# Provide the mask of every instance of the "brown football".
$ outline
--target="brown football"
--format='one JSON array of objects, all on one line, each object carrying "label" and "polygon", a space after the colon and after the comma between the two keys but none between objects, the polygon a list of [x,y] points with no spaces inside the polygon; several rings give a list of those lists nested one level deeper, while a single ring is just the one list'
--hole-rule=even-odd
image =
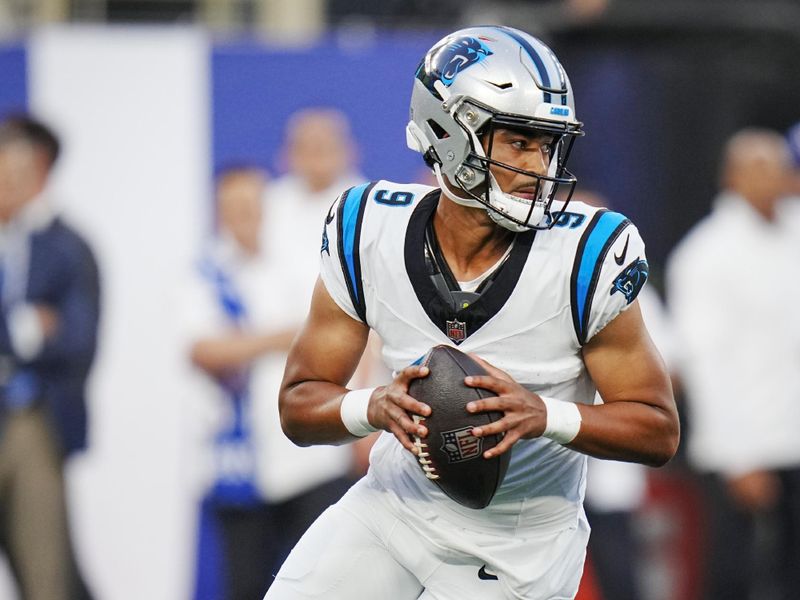
[{"label": "brown football", "polygon": [[477,438],[470,433],[474,427],[488,424],[501,418],[504,414],[496,411],[473,414],[466,412],[466,404],[470,401],[494,396],[494,392],[466,386],[463,379],[469,375],[485,375],[486,371],[474,360],[454,347],[440,345],[433,348],[423,357],[421,364],[428,366],[430,372],[427,377],[413,380],[409,388],[409,395],[431,407],[431,414],[426,418],[414,417],[428,428],[427,438],[414,438],[419,449],[418,462],[425,475],[453,500],[469,508],[480,509],[489,504],[503,480],[510,460],[510,451],[491,459],[484,459],[483,453],[501,441],[502,434]]}]

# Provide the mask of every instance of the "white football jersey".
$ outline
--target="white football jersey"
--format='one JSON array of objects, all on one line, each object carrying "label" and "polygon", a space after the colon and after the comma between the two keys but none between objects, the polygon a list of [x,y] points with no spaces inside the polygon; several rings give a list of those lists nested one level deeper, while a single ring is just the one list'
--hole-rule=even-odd
[{"label": "white football jersey", "polygon": [[[479,355],[537,394],[572,402],[592,404],[595,388],[582,360],[581,347],[634,300],[648,276],[643,242],[637,230],[623,215],[574,201],[552,229],[517,233],[509,257],[479,299],[457,312],[441,297],[429,275],[424,253],[425,228],[439,202],[439,190],[425,185],[404,185],[380,181],[348,189],[332,206],[325,221],[321,258],[321,277],[331,297],[351,317],[366,323],[382,337],[384,363],[395,372],[408,366],[437,344],[457,344],[460,350]],[[424,514],[458,516],[478,524],[541,525],[568,526],[580,516],[585,484],[586,457],[547,438],[520,440],[514,445],[508,473],[488,508],[471,510],[451,501],[424,475],[414,456],[403,448],[392,435],[384,432],[371,452],[371,474]]]}]

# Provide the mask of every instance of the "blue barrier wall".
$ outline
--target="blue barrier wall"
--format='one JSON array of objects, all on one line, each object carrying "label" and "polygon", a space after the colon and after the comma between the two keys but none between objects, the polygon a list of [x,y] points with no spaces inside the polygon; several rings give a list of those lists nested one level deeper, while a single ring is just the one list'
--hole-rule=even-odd
[{"label": "blue barrier wall", "polygon": [[22,44],[10,44],[8,45],[0,45],[0,115],[23,110],[27,105],[26,51]]},{"label": "blue barrier wall", "polygon": [[254,160],[276,172],[282,171],[279,152],[286,118],[297,109],[315,106],[332,106],[341,109],[350,117],[356,139],[360,147],[362,172],[371,179],[411,180],[417,176],[422,166],[422,157],[406,148],[405,133],[413,74],[422,56],[440,36],[389,34],[367,39],[328,38],[310,47],[291,49],[271,47],[256,41],[215,44],[212,53],[212,124],[214,166]]}]

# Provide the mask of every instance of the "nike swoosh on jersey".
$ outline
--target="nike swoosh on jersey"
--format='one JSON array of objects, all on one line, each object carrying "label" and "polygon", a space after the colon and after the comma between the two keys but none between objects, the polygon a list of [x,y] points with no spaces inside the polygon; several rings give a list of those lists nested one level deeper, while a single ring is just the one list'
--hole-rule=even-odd
[{"label": "nike swoosh on jersey", "polygon": [[622,266],[624,262],[627,252],[630,236],[628,233],[625,244],[620,255],[615,254],[614,259],[617,265]]},{"label": "nike swoosh on jersey", "polygon": [[484,580],[498,580],[497,575],[486,570],[486,565],[484,565],[478,570],[478,575],[479,579]]}]

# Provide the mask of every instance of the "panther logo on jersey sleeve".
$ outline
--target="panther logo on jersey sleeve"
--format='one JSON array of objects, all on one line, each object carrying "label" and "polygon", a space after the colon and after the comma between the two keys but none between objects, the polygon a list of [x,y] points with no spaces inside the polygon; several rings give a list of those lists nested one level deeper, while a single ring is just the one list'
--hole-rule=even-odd
[{"label": "panther logo on jersey sleeve", "polygon": [[617,292],[621,292],[625,297],[629,305],[634,300],[645,283],[647,279],[649,271],[649,267],[647,261],[643,259],[637,258],[624,269],[614,281],[613,285],[610,291],[611,296]]}]

